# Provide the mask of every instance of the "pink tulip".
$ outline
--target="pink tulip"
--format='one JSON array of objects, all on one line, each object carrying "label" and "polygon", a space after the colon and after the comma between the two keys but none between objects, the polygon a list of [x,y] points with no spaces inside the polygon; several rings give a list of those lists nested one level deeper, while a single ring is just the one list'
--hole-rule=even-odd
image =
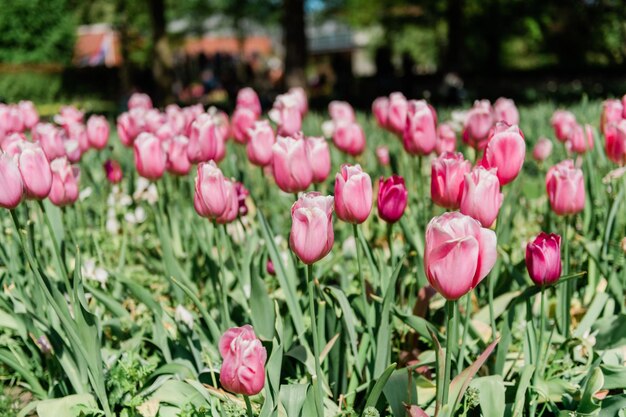
[{"label": "pink tulip", "polygon": [[120,165],[117,161],[109,159],[103,165],[103,166],[107,180],[111,183],[114,184],[120,183],[123,177],[123,173]]},{"label": "pink tulip", "polygon": [[151,98],[147,94],[141,93],[133,93],[129,99],[127,104],[129,109],[133,109],[137,108],[147,110],[152,109],[153,105]]},{"label": "pink tulip", "polygon": [[211,219],[216,219],[221,217],[228,213],[232,206],[233,199],[236,199],[235,191],[230,181],[225,178],[222,172],[216,165],[214,161],[206,163],[199,163],[197,170],[197,174],[195,182],[194,206],[199,215]]},{"label": "pink tulip", "polygon": [[313,173],[313,183],[319,184],[325,181],[330,173],[331,167],[331,160],[329,147],[327,141],[322,137],[306,137],[306,142],[309,160]]},{"label": "pink tulip", "polygon": [[446,152],[455,152],[456,148],[456,134],[450,124],[442,123],[437,128],[437,138],[435,148],[437,155],[441,155]]},{"label": "pink tulip", "polygon": [[63,106],[60,110],[59,114],[54,116],[54,122],[60,125],[67,131],[70,125],[77,123],[83,124],[84,113],[76,108],[72,106]]},{"label": "pink tulip", "polygon": [[52,174],[49,162],[40,146],[32,144],[26,144],[18,157],[18,164],[24,186],[25,193],[28,198],[37,199],[43,199],[47,197],[50,192],[52,184]]},{"label": "pink tulip", "polygon": [[65,137],[63,142],[65,150],[65,154],[71,163],[75,163],[79,162],[82,156],[82,150],[81,152],[79,141],[76,139],[71,139]]},{"label": "pink tulip", "polygon": [[378,146],[376,149],[376,154],[378,161],[381,166],[388,166],[390,163],[390,157],[388,147],[384,146]]},{"label": "pink tulip", "polygon": [[494,122],[491,108],[488,101],[482,101],[478,102],[475,102],[474,106],[466,115],[462,137],[463,141],[470,146],[478,150],[482,150],[486,147],[489,134]]},{"label": "pink tulip", "polygon": [[568,139],[570,132],[576,125],[576,118],[571,112],[562,110],[556,110],[551,119],[551,124],[555,132],[555,136],[559,141],[564,142]]},{"label": "pink tulip", "polygon": [[399,135],[404,134],[407,119],[408,105],[408,101],[402,93],[397,92],[391,94],[389,97],[389,102],[387,124],[390,131]]},{"label": "pink tulip", "polygon": [[495,122],[503,121],[509,125],[519,125],[519,114],[516,106],[513,100],[501,97],[502,98],[498,98],[494,104]]},{"label": "pink tulip", "polygon": [[435,148],[437,139],[436,128],[436,122],[434,118],[433,113],[427,103],[422,100],[418,101],[412,99],[409,103],[407,113],[407,119],[403,136],[403,142],[404,148],[409,154],[416,155],[429,155]]},{"label": "pink tulip", "polygon": [[177,135],[175,131],[169,123],[164,123],[164,124],[160,126],[154,134],[161,142],[167,142]]},{"label": "pink tulip", "polygon": [[607,156],[611,161],[619,165],[626,165],[626,118],[618,124],[611,124],[607,126],[605,134],[605,148]]},{"label": "pink tulip", "polygon": [[188,158],[191,163],[205,162],[211,160],[219,162],[225,157],[225,138],[223,135],[223,131],[219,126],[215,117],[205,113],[203,113],[191,124],[191,134],[189,138],[188,151]]},{"label": "pink tulip", "polygon": [[253,126],[258,116],[251,110],[247,108],[241,107],[236,109],[232,116],[231,123],[232,121],[232,129],[233,137],[238,143],[245,144],[248,140],[248,132]]},{"label": "pink tulip", "polygon": [[603,105],[601,117],[601,123],[600,127],[602,133],[606,134],[606,129],[608,125],[613,124],[617,124],[623,119],[623,115],[624,109],[621,101],[616,99],[608,99],[603,102]]},{"label": "pink tulip", "polygon": [[493,267],[497,257],[497,239],[494,231],[481,227],[480,223],[470,217],[457,212],[447,212],[431,220],[427,227],[425,240],[424,261],[424,268],[430,285],[448,300],[457,300],[477,286]]},{"label": "pink tulip", "polygon": [[367,173],[363,172],[359,164],[355,165],[346,165],[342,166],[341,171],[336,175],[334,191],[335,195],[335,211],[338,218],[346,222],[356,224],[363,223],[369,216],[372,206],[372,189],[371,178]]},{"label": "pink tulip", "polygon": [[7,116],[8,118],[7,131],[9,132],[20,133],[24,132],[25,128],[24,120],[23,115],[19,107],[15,105],[10,105],[8,108],[8,112]]},{"label": "pink tulip", "polygon": [[167,144],[167,171],[176,175],[187,175],[191,169],[191,164],[188,158],[188,154],[187,150],[189,141],[187,137],[179,135],[172,138]]},{"label": "pink tulip", "polygon": [[185,126],[183,130],[183,134],[188,137],[190,136],[191,132],[191,126],[197,117],[204,113],[204,107],[199,103],[192,106],[183,107],[182,111],[185,121]]},{"label": "pink tulip", "polygon": [[548,234],[541,232],[533,241],[528,243],[526,249],[526,266],[530,277],[536,285],[540,286],[553,284],[560,278],[562,266],[561,263],[560,251],[561,237],[556,234]]},{"label": "pink tulip", "polygon": [[153,180],[161,178],[165,172],[167,160],[167,156],[159,139],[152,134],[145,132],[138,136],[134,143],[134,153],[136,169],[141,176],[148,179]]},{"label": "pink tulip", "polygon": [[458,209],[460,205],[460,199],[464,184],[465,175],[470,172],[472,167],[470,162],[465,160],[462,153],[445,153],[433,160],[431,166],[431,197],[434,203],[442,207],[450,209]]},{"label": "pink tulip", "polygon": [[78,178],[78,169],[71,166],[66,158],[59,158],[51,162],[50,165],[52,173],[52,186],[48,197],[53,204],[57,206],[64,206],[72,204],[77,200],[79,195]]},{"label": "pink tulip", "polygon": [[260,117],[262,112],[261,105],[259,98],[257,94],[251,87],[246,87],[239,90],[237,94],[236,103],[236,108],[246,108],[250,110],[255,114],[257,118]]},{"label": "pink tulip", "polygon": [[366,142],[364,131],[359,124],[352,122],[337,122],[332,136],[333,142],[338,149],[353,156],[358,156],[365,150]]},{"label": "pink tulip", "polygon": [[32,132],[34,140],[39,142],[47,158],[51,161],[57,158],[63,157],[66,153],[63,141],[62,131],[50,123],[42,123],[34,126],[34,128]]},{"label": "pink tulip", "polygon": [[403,215],[407,205],[408,195],[404,180],[400,175],[393,175],[386,180],[382,177],[380,178],[379,183],[377,206],[379,217],[388,223],[396,223]]},{"label": "pink tulip", "polygon": [[272,261],[268,258],[266,265],[266,270],[269,275],[273,276],[277,275],[276,274],[275,268]]},{"label": "pink tulip", "polygon": [[290,247],[303,263],[310,265],[325,257],[331,251],[334,241],[334,233],[332,221],[333,201],[333,197],[329,196],[323,196],[319,193],[315,192],[310,192],[302,195],[293,205],[291,209],[292,223],[290,234]]},{"label": "pink tulip", "polygon": [[219,224],[225,224],[230,223],[237,219],[237,218],[240,213],[240,201],[236,184],[232,181],[227,179],[224,186],[228,189],[227,193],[229,197],[227,204],[226,209],[223,214],[215,219],[215,222]]},{"label": "pink tulip", "polygon": [[21,101],[18,103],[18,107],[21,113],[21,119],[22,117],[24,127],[29,130],[33,128],[39,121],[39,116],[37,111],[32,101]]},{"label": "pink tulip", "polygon": [[566,146],[568,150],[575,153],[582,154],[589,150],[593,149],[594,144],[594,140],[593,131],[590,125],[586,124],[584,127],[576,123],[571,129],[569,133],[568,138],[566,142]]},{"label": "pink tulip", "polygon": [[558,215],[563,215],[576,214],[584,209],[585,201],[585,191],[583,171],[575,167],[572,160],[565,160],[555,165],[549,169],[546,178],[546,187],[552,210]]},{"label": "pink tulip", "polygon": [[70,139],[74,140],[78,143],[81,155],[88,151],[90,147],[90,144],[87,135],[87,131],[85,126],[81,123],[74,123],[69,125],[67,129],[67,135]]},{"label": "pink tulip", "polygon": [[159,129],[162,126],[166,123],[166,116],[157,109],[148,109],[143,112],[143,119],[145,126],[145,131],[155,134]]},{"label": "pink tulip", "polygon": [[356,118],[354,110],[348,102],[335,100],[330,102],[328,106],[328,109],[331,119],[336,122],[341,122],[339,121],[348,122],[355,122]]},{"label": "pink tulip", "polygon": [[496,219],[503,201],[503,195],[500,191],[500,183],[494,169],[487,169],[480,166],[474,168],[471,172],[465,174],[463,190],[461,194],[460,207],[461,213],[472,217],[477,220],[485,227],[490,227]]},{"label": "pink tulip", "polygon": [[0,156],[0,207],[8,209],[13,209],[18,206],[22,199],[24,187],[20,171],[14,157],[11,156],[3,152]]},{"label": "pink tulip", "polygon": [[288,94],[294,101],[298,110],[302,117],[308,112],[308,99],[306,93],[304,89],[300,87],[293,87],[289,89]]},{"label": "pink tulip", "polygon": [[87,136],[89,143],[93,148],[98,149],[103,149],[106,145],[108,140],[109,134],[109,124],[106,118],[103,116],[92,115],[87,122]]},{"label": "pink tulip", "polygon": [[275,101],[273,108],[269,113],[269,118],[277,124],[277,134],[281,136],[292,136],[301,130],[302,120],[303,114],[302,116],[299,100],[295,94],[284,94],[278,96]]},{"label": "pink tulip", "polygon": [[219,350],[222,357],[223,361],[220,371],[220,383],[227,390],[236,394],[241,394],[249,396],[258,394],[263,389],[265,382],[265,362],[267,358],[267,353],[261,342],[256,336],[253,329],[249,324],[244,326],[231,328],[224,333],[219,342]]},{"label": "pink tulip", "polygon": [[285,137],[279,136],[276,143],[272,147],[273,152],[272,165],[275,181],[279,188],[285,192],[294,193],[306,190],[311,184],[313,180],[313,170],[309,161],[308,148],[305,140],[301,133],[293,137]]},{"label": "pink tulip", "polygon": [[378,125],[383,128],[387,128],[388,122],[389,111],[390,101],[387,97],[377,97],[372,104],[372,112],[375,118]]},{"label": "pink tulip", "polygon": [[121,143],[125,146],[131,146],[134,140],[138,133],[133,124],[133,120],[128,112],[124,112],[118,116],[116,126],[119,139]]},{"label": "pink tulip", "polygon": [[553,146],[552,141],[546,138],[541,137],[543,138],[539,138],[533,149],[533,154],[532,152],[533,157],[537,162],[541,162],[546,160],[550,155],[552,151]]},{"label": "pink tulip", "polygon": [[482,165],[488,168],[497,168],[497,175],[501,185],[503,186],[513,181],[517,176],[521,170],[525,157],[525,142],[518,127],[514,125],[506,128],[506,130],[496,127],[496,132],[489,141],[482,160]]},{"label": "pink tulip", "polygon": [[179,106],[174,104],[169,104],[171,105],[166,106],[165,110],[166,124],[172,132],[172,136],[183,134],[186,124],[186,118],[183,111]]},{"label": "pink tulip", "polygon": [[238,181],[234,183],[238,204],[238,215],[245,216],[248,212],[248,208],[246,202],[246,200],[249,195],[249,191],[242,182]]},{"label": "pink tulip", "polygon": [[29,143],[26,140],[25,136],[21,133],[11,133],[3,140],[1,146],[2,150],[11,156],[15,156],[20,154],[25,145]]},{"label": "pink tulip", "polygon": [[251,163],[257,166],[265,166],[271,163],[272,157],[272,146],[276,141],[274,132],[268,121],[264,120],[260,120],[255,122],[253,126],[248,131],[248,140],[246,145],[247,155]]}]

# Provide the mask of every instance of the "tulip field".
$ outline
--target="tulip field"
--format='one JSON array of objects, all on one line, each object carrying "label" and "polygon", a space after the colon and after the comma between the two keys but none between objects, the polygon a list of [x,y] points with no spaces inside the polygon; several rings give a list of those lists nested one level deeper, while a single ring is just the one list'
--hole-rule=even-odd
[{"label": "tulip field", "polygon": [[461,108],[438,107],[395,93],[375,100],[370,111],[355,111],[348,102],[335,101],[322,111],[309,109],[305,90],[295,88],[277,97],[271,108],[262,109],[256,92],[245,87],[230,111],[200,106],[155,108],[146,94],[133,94],[124,113],[110,119],[68,105],[49,117],[40,116],[32,103],[0,104],[0,197],[2,232],[0,243],[0,416],[206,417],[455,416],[513,417],[566,416],[626,417],[626,97],[558,106],[550,102],[518,107],[511,99],[482,100]]}]

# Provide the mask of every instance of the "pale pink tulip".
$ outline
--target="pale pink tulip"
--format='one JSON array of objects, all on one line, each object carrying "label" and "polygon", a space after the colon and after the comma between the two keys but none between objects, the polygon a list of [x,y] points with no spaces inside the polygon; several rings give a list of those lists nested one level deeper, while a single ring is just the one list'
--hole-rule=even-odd
[{"label": "pale pink tulip", "polygon": [[583,173],[581,169],[575,168],[574,164],[572,160],[565,160],[555,165],[549,169],[546,178],[546,188],[551,206],[552,210],[558,215],[568,215],[578,213],[584,209],[585,201],[585,189]]},{"label": "pale pink tulip", "polygon": [[493,107],[494,113],[494,117],[496,122],[502,121],[510,125],[519,125],[519,114],[515,102],[511,99],[501,97],[496,100]]},{"label": "pale pink tulip", "polygon": [[460,202],[460,209],[461,213],[472,217],[480,222],[484,227],[491,227],[497,217],[503,201],[503,195],[500,191],[500,183],[494,169],[485,169],[482,165],[474,168],[471,172],[465,174],[463,189]]},{"label": "pale pink tulip", "polygon": [[319,193],[315,192],[310,192],[302,195],[293,205],[291,209],[292,223],[290,234],[290,247],[302,262],[306,264],[312,264],[325,257],[331,251],[334,241],[334,233],[332,221],[333,201],[333,197],[329,196],[323,196]]},{"label": "pale pink tulip", "polygon": [[0,156],[0,207],[8,209],[13,209],[18,206],[22,199],[24,187],[20,171],[14,157],[11,156],[3,152]]},{"label": "pale pink tulip", "polygon": [[257,118],[260,117],[262,112],[261,105],[259,98],[257,94],[251,87],[246,87],[239,90],[237,94],[236,103],[236,108],[246,108],[250,110],[255,114]]},{"label": "pale pink tulip", "polygon": [[459,153],[445,153],[433,160],[431,166],[431,197],[434,203],[442,207],[452,209],[458,209],[460,205],[460,199],[464,184],[465,174],[469,173],[472,167],[469,161],[464,160],[463,154]]},{"label": "pale pink tulip", "polygon": [[191,169],[191,164],[188,158],[188,147],[189,141],[187,137],[180,135],[178,135],[169,140],[167,144],[167,171],[176,175],[187,175]]},{"label": "pale pink tulip", "polygon": [[293,137],[285,137],[279,136],[276,143],[273,146],[272,166],[276,183],[280,189],[285,192],[294,193],[306,190],[311,184],[313,180],[313,170],[309,161],[308,148],[305,139],[301,133]]},{"label": "pale pink tulip", "polygon": [[165,172],[167,161],[167,155],[159,139],[151,133],[143,132],[136,139],[134,143],[134,152],[136,169],[141,176],[148,179],[153,180],[161,178]]},{"label": "pale pink tulip", "polygon": [[372,185],[370,176],[362,170],[359,164],[356,165],[343,165],[340,172],[336,174],[334,191],[335,197],[335,210],[338,218],[346,222],[356,224],[363,223],[368,217],[371,211],[372,205]]},{"label": "pale pink tulip", "polygon": [[541,162],[546,160],[551,154],[553,147],[552,141],[546,138],[541,137],[543,138],[539,138],[533,149],[533,157],[537,162]]},{"label": "pale pink tulip", "polygon": [[378,97],[372,104],[372,112],[375,118],[378,125],[383,128],[387,128],[388,124],[389,110],[390,102],[389,98],[385,97]]},{"label": "pale pink tulip", "polygon": [[274,132],[272,128],[267,120],[261,120],[255,122],[248,132],[248,141],[246,145],[247,156],[251,163],[257,166],[265,166],[271,163],[272,157],[272,147],[276,140]]},{"label": "pale pink tulip", "polygon": [[231,119],[232,131],[233,137],[237,143],[245,144],[248,140],[248,131],[252,128],[254,124],[257,119],[257,115],[251,110],[247,108],[243,107],[238,107],[234,112]]},{"label": "pale pink tulip", "polygon": [[78,178],[78,169],[71,166],[66,158],[58,158],[51,162],[50,165],[52,173],[52,186],[48,197],[53,204],[57,206],[64,206],[72,204],[77,200],[79,195]]},{"label": "pale pink tulip", "polygon": [[87,136],[89,143],[93,148],[101,150],[106,146],[109,136],[109,130],[110,132],[109,124],[106,118],[103,116],[92,115],[87,122]]},{"label": "pale pink tulip", "polygon": [[52,174],[49,162],[45,154],[40,146],[32,144],[26,144],[23,148],[18,157],[18,164],[24,186],[25,193],[28,198],[37,199],[43,199],[47,197],[50,192],[52,184]]},{"label": "pale pink tulip", "polygon": [[407,112],[407,119],[403,136],[403,142],[404,148],[409,154],[422,156],[430,154],[435,148],[437,139],[436,128],[436,122],[434,118],[432,110],[424,100],[410,100]]},{"label": "pale pink tulip", "polygon": [[338,149],[353,156],[358,156],[365,150],[366,142],[364,131],[359,124],[352,122],[339,122],[335,124],[335,128],[332,136],[333,142]]}]

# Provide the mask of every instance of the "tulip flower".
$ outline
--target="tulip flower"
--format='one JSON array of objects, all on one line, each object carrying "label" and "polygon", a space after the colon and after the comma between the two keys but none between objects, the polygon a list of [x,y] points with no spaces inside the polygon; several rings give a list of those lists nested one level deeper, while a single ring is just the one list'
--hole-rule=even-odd
[{"label": "tulip flower", "polygon": [[49,161],[65,156],[66,152],[65,147],[63,142],[62,131],[50,123],[42,123],[35,126],[32,132],[34,140],[39,142]]},{"label": "tulip flower", "polygon": [[303,263],[310,265],[325,257],[331,251],[334,241],[334,233],[332,221],[333,201],[333,197],[329,196],[323,196],[319,193],[315,192],[310,192],[302,195],[293,205],[291,209],[292,223],[290,234],[290,247]]},{"label": "tulip flower", "polygon": [[39,116],[37,111],[32,101],[21,101],[18,103],[18,107],[21,114],[21,118],[23,122],[24,128],[31,130],[39,121]]},{"label": "tulip flower", "polygon": [[346,222],[356,224],[363,223],[369,215],[372,207],[372,187],[370,175],[362,171],[361,167],[358,165],[343,165],[340,172],[336,174],[334,191],[335,195],[335,211],[338,218]]},{"label": "tulip flower", "polygon": [[246,198],[250,195],[248,190],[243,183],[238,181],[234,183],[234,186],[236,193],[238,204],[238,215],[245,216],[248,212],[248,208],[246,202]]},{"label": "tulip flower", "polygon": [[66,158],[54,159],[50,164],[52,175],[52,186],[48,197],[53,204],[57,206],[64,206],[72,204],[77,200],[79,195],[78,178],[79,176],[78,169],[71,166]]},{"label": "tulip flower", "polygon": [[328,110],[332,120],[336,122],[355,122],[356,118],[354,110],[348,102],[335,100],[330,102],[328,106]]},{"label": "tulip flower", "polygon": [[103,165],[103,166],[107,180],[111,183],[114,184],[120,183],[123,177],[123,173],[120,165],[117,161],[109,159]]},{"label": "tulip flower", "polygon": [[309,162],[313,173],[313,178],[312,182],[318,184],[324,182],[330,173],[331,167],[331,158],[328,144],[323,137],[306,137],[306,142],[308,153]]},{"label": "tulip flower", "polygon": [[408,194],[403,177],[397,175],[393,175],[387,179],[380,177],[377,203],[378,213],[381,218],[388,223],[396,223],[402,216],[407,206]]},{"label": "tulip flower", "polygon": [[383,128],[387,128],[388,124],[388,117],[390,100],[386,97],[377,97],[372,104],[372,112],[375,118],[378,125]]},{"label": "tulip flower", "polygon": [[167,144],[167,171],[176,175],[187,175],[189,172],[191,167],[191,163],[188,158],[188,147],[189,141],[187,137],[179,135],[172,138]]},{"label": "tulip flower", "polygon": [[155,134],[166,122],[166,116],[157,109],[148,109],[143,112],[143,119],[145,126],[145,131]]},{"label": "tulip flower", "polygon": [[256,121],[253,126],[248,132],[248,141],[246,145],[246,149],[248,158],[252,164],[263,167],[270,164],[272,160],[272,146],[276,141],[274,132],[268,121],[264,120],[260,121]]},{"label": "tulip flower", "polygon": [[449,300],[456,300],[475,288],[494,266],[497,256],[496,248],[497,244],[496,234],[491,230],[483,228],[477,220],[457,212],[447,212],[440,216],[433,218],[429,223],[426,231],[424,257],[424,268],[430,285],[434,288],[445,298]]},{"label": "tulip flower", "polygon": [[463,154],[459,153],[449,153],[447,152],[432,161],[431,168],[431,197],[434,203],[442,207],[450,209],[458,209],[460,205],[460,199],[464,184],[465,175],[471,171],[471,163],[463,159]]},{"label": "tulip flower", "polygon": [[313,170],[310,163],[307,144],[301,133],[293,137],[285,137],[279,136],[276,143],[272,147],[273,152],[272,165],[275,181],[279,188],[285,192],[294,193],[306,190],[311,184],[313,180]]},{"label": "tulip flower", "polygon": [[[226,208],[222,215],[216,218],[215,221],[218,224],[225,224],[230,223],[237,219],[240,213],[240,200],[238,192],[236,185],[233,181],[226,179],[224,185],[227,190],[228,200],[225,202],[227,203]],[[245,200],[244,203],[245,206]]]},{"label": "tulip flower", "polygon": [[12,133],[24,133],[25,127],[22,112],[18,106],[14,105],[10,105],[7,109],[5,117],[6,117],[6,131]]},{"label": "tulip flower", "polygon": [[256,118],[260,117],[262,112],[261,104],[259,98],[257,94],[251,87],[246,87],[239,90],[237,94],[236,103],[236,108],[245,108],[253,112],[256,116]]},{"label": "tulip flower", "polygon": [[127,104],[129,109],[133,109],[137,108],[147,110],[152,109],[153,106],[151,98],[147,94],[141,93],[133,93],[129,99]]},{"label": "tulip flower", "polygon": [[134,140],[138,134],[138,129],[134,125],[134,121],[130,114],[131,113],[126,112],[119,115],[117,119],[116,127],[118,135],[121,143],[125,146],[131,146]]},{"label": "tulip flower", "polygon": [[185,133],[186,119],[185,115],[183,111],[178,105],[174,104],[169,104],[165,109],[166,125],[170,128],[172,132],[172,136],[178,135],[182,135]]},{"label": "tulip flower", "polygon": [[539,138],[533,149],[533,153],[532,154],[534,159],[538,162],[542,162],[546,160],[550,155],[552,151],[553,146],[552,141],[546,138]]},{"label": "tulip flower", "polygon": [[163,175],[166,168],[167,160],[167,155],[161,143],[157,137],[152,134],[144,132],[138,136],[134,143],[134,151],[135,163],[138,173],[143,177],[152,180],[159,179]]},{"label": "tulip flower", "polygon": [[295,103],[298,110],[302,117],[308,112],[308,99],[306,93],[304,89],[300,87],[293,87],[288,90],[288,95]]},{"label": "tulip flower", "polygon": [[218,123],[216,117],[203,113],[192,123],[188,146],[187,150],[188,154],[188,158],[191,163],[205,162],[211,160],[219,162],[225,157],[225,139],[224,132]]},{"label": "tulip flower", "polygon": [[256,337],[253,327],[248,325],[228,329],[221,337],[219,343],[219,350],[223,360],[220,372],[220,382],[223,387],[230,392],[249,396],[258,394],[263,389],[265,382],[265,362],[267,358],[267,353],[260,340]]},{"label": "tulip flower", "polygon": [[0,156],[0,207],[9,209],[13,209],[18,206],[22,199],[24,190],[24,187],[21,174],[17,164],[15,158],[3,152]]},{"label": "tulip flower", "polygon": [[397,92],[391,94],[389,97],[388,112],[387,125],[390,131],[399,135],[404,133],[407,120],[408,106],[408,101],[402,93]]},{"label": "tulip flower", "polygon": [[379,164],[383,166],[388,166],[390,162],[389,150],[388,147],[384,146],[378,146],[376,149],[376,154]]},{"label": "tulip flower", "polygon": [[505,185],[513,181],[517,176],[521,170],[525,157],[525,141],[517,126],[510,126],[505,129],[496,127],[496,132],[489,141],[481,164],[487,168],[497,168],[497,175],[501,185]]},{"label": "tulip flower", "polygon": [[403,142],[404,148],[409,154],[416,155],[429,155],[435,148],[437,139],[436,128],[436,122],[431,109],[425,101],[421,101],[411,100],[408,105],[407,118],[403,135]]},{"label": "tulip flower", "polygon": [[269,115],[270,119],[278,125],[278,130],[277,134],[281,136],[292,136],[301,130],[302,122],[302,115],[300,105],[301,105],[295,95],[284,94],[277,97],[272,110],[270,110]]},{"label": "tulip flower", "polygon": [[18,156],[18,164],[24,186],[25,193],[28,198],[37,199],[43,199],[47,197],[52,186],[52,174],[50,164],[41,147],[31,144],[27,144]]},{"label": "tulip flower", "polygon": [[513,100],[501,97],[496,100],[493,107],[494,113],[494,117],[496,122],[502,121],[509,125],[519,125],[519,114],[514,101]]},{"label": "tulip flower", "polygon": [[624,109],[621,101],[616,99],[608,99],[603,102],[603,105],[601,117],[601,125],[600,123],[601,132],[606,135],[606,129],[609,125],[613,124],[617,124],[623,119],[623,115]]},{"label": "tulip flower", "polygon": [[488,101],[476,101],[474,106],[466,115],[462,137],[463,141],[470,146],[478,150],[482,150],[486,147],[489,134],[494,122],[491,106]]},{"label": "tulip flower", "polygon": [[171,140],[176,135],[175,131],[170,124],[166,123],[165,123],[159,127],[154,134],[161,142],[167,142]]},{"label": "tulip flower", "polygon": [[561,275],[562,266],[560,253],[561,237],[556,234],[548,234],[541,232],[533,241],[528,243],[526,249],[526,266],[530,277],[536,285],[543,286],[555,283]]},{"label": "tulip flower", "polygon": [[352,122],[344,122],[342,121],[335,124],[335,128],[332,136],[335,146],[340,150],[354,156],[358,156],[364,151],[366,144],[365,135],[363,130],[359,124]]},{"label": "tulip flower", "polygon": [[626,118],[619,123],[607,126],[605,136],[605,148],[607,157],[613,162],[619,165],[626,165]]},{"label": "tulip flower", "polygon": [[239,143],[244,144],[248,141],[248,132],[253,126],[258,116],[253,111],[245,107],[241,107],[236,109],[232,116],[231,123],[232,121],[232,131],[234,140]]},{"label": "tulip flower", "polygon": [[456,148],[456,135],[451,125],[446,123],[441,123],[437,128],[437,135],[435,149],[437,155],[441,155],[446,152],[455,152]]},{"label": "tulip flower", "polygon": [[109,125],[107,119],[103,116],[92,115],[87,122],[87,136],[89,143],[93,148],[98,149],[103,149],[106,145],[108,140],[109,134]]},{"label": "tulip flower", "polygon": [[582,170],[575,167],[572,160],[565,160],[550,168],[546,177],[546,187],[551,207],[554,212],[558,215],[565,215],[576,214],[584,209],[585,201],[585,194],[584,179]]},{"label": "tulip flower", "polygon": [[54,116],[54,122],[63,127],[63,129],[67,131],[69,127],[73,124],[82,124],[84,117],[84,113],[76,108],[72,106],[62,106],[60,110],[59,114]]},{"label": "tulip flower", "polygon": [[593,149],[594,143],[594,139],[593,132],[591,126],[587,124],[584,127],[580,125],[576,124],[570,130],[566,143],[566,146],[568,150],[575,153],[582,154],[589,150]]},{"label": "tulip flower", "polygon": [[199,163],[197,170],[197,174],[195,182],[194,206],[199,215],[214,220],[223,216],[229,217],[228,211],[232,209],[233,198],[235,200],[238,208],[238,202],[236,198],[235,190],[232,186],[231,182],[224,177],[222,172],[216,165],[214,161],[206,163]]},{"label": "tulip flower", "polygon": [[496,169],[486,169],[483,167],[479,166],[474,168],[471,172],[465,174],[463,190],[461,194],[460,207],[461,213],[472,217],[477,220],[485,227],[490,227],[496,219],[503,201],[503,195],[500,191],[500,184],[496,173]]},{"label": "tulip flower", "polygon": [[90,149],[90,144],[87,135],[86,127],[81,123],[73,123],[67,127],[66,132],[69,139],[74,140],[78,143],[81,156]]},{"label": "tulip flower", "polygon": [[551,119],[551,124],[555,132],[555,136],[559,141],[564,142],[569,138],[570,132],[576,125],[576,118],[571,112],[562,110],[556,110]]}]

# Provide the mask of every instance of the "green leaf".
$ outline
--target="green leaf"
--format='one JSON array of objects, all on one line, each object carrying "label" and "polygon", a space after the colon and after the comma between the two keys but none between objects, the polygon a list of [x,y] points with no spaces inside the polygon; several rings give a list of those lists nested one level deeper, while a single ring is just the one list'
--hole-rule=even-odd
[{"label": "green leaf", "polygon": [[254,271],[251,275],[251,296],[249,302],[251,313],[251,320],[257,334],[262,340],[271,340],[274,336],[274,328],[275,320],[274,307],[269,295],[264,281],[259,276],[258,272]]},{"label": "green leaf", "polygon": [[299,416],[307,397],[307,392],[309,389],[310,384],[291,384],[287,385],[281,385],[280,390],[280,401],[286,411],[286,415],[295,417]]},{"label": "green leaf", "polygon": [[358,356],[356,327],[360,325],[356,318],[356,316],[350,304],[342,290],[332,286],[327,286],[323,288],[329,291],[338,302],[342,312],[342,318],[345,324],[345,328],[348,334],[353,354],[356,358]]},{"label": "green leaf", "polygon": [[579,404],[577,410],[578,413],[585,415],[598,415],[601,407],[600,401],[598,401],[593,397],[597,392],[601,390],[604,384],[604,378],[602,372],[599,367],[597,367],[590,371],[591,375],[588,379]]},{"label": "green leaf", "polygon": [[57,417],[61,416],[66,417],[79,417],[85,409],[92,410],[97,410],[98,408],[94,397],[90,394],[75,394],[56,399],[52,399],[40,401],[37,404],[36,410],[39,417]]},{"label": "green leaf", "polygon": [[523,415],[526,393],[530,385],[531,379],[533,375],[535,368],[533,365],[525,365],[521,370],[519,379],[518,386],[515,396],[515,400],[512,409],[511,417],[520,417]]},{"label": "green leaf", "polygon": [[470,385],[478,390],[479,394],[479,400],[481,411],[483,417],[503,417],[505,410],[505,392],[504,381],[500,375],[489,376],[477,378],[472,381]]},{"label": "green leaf", "polygon": [[410,386],[409,383],[409,376],[414,370],[410,368],[404,368],[400,369],[394,370],[388,381],[383,388],[384,395],[392,410],[394,417],[405,417],[405,408],[404,404],[413,404],[417,399],[417,392],[414,380]]},{"label": "green leaf", "polygon": [[393,363],[387,368],[376,382],[369,395],[365,404],[364,409],[371,407],[375,407],[382,392],[388,380],[391,376],[396,367],[396,363]]},{"label": "green leaf", "polygon": [[585,315],[577,327],[572,334],[574,337],[581,338],[592,326],[600,316],[609,298],[609,295],[605,293],[597,293],[594,298]]}]

